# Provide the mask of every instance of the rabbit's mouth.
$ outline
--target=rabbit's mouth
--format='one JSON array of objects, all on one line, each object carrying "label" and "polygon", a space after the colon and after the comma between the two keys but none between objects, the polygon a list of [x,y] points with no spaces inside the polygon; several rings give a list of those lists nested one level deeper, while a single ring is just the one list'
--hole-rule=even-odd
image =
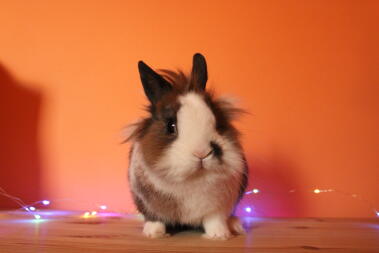
[{"label": "rabbit's mouth", "polygon": [[209,169],[209,165],[206,161],[202,160],[198,161],[198,162],[196,167],[197,171],[204,171]]},{"label": "rabbit's mouth", "polygon": [[199,161],[193,168],[192,172],[188,175],[187,179],[193,179],[201,177],[206,173],[207,169],[203,162]]},{"label": "rabbit's mouth", "polygon": [[205,168],[204,169],[204,165],[203,161],[199,161],[197,168],[199,170],[204,170]]}]

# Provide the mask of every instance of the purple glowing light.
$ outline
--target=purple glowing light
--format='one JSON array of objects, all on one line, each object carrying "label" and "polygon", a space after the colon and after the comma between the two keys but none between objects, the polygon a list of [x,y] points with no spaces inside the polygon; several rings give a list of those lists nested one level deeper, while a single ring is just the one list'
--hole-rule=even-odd
[{"label": "purple glowing light", "polygon": [[252,209],[251,207],[245,207],[245,209],[244,209],[247,213],[251,213]]}]

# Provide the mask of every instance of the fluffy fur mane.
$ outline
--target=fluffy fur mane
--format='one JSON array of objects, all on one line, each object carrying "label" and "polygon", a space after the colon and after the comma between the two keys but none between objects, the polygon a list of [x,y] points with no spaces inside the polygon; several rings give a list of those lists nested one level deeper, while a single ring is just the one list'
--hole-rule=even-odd
[{"label": "fluffy fur mane", "polygon": [[[220,123],[219,127],[222,130],[228,128],[232,128],[233,137],[238,138],[240,134],[231,124],[231,122],[238,119],[241,115],[246,113],[246,111],[236,106],[232,98],[228,97],[216,97],[214,90],[200,91],[196,90],[193,85],[190,76],[186,74],[181,70],[174,71],[165,69],[159,69],[158,73],[172,85],[173,92],[181,95],[193,91],[200,93],[203,95],[206,102],[218,119]],[[153,120],[151,116],[154,112],[150,104],[145,109],[150,115],[126,126],[124,133],[125,138],[124,143],[137,139],[143,136],[146,131],[147,131]]]}]

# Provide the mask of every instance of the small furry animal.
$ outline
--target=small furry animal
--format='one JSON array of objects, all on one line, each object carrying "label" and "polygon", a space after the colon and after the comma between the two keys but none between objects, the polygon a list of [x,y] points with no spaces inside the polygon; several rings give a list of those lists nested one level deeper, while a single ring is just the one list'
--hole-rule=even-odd
[{"label": "small furry animal", "polygon": [[132,130],[127,140],[132,142],[130,153],[128,177],[132,195],[137,208],[143,215],[145,220],[143,234],[148,237],[155,238],[168,236],[166,226],[175,225],[183,225],[204,228],[206,238],[213,239],[229,239],[232,235],[243,234],[244,230],[238,218],[233,216],[234,208],[243,194],[247,185],[248,171],[247,165],[239,139],[239,133],[232,124],[237,115],[244,111],[235,107],[228,100],[217,98],[205,89],[208,77],[206,62],[204,56],[198,53],[193,56],[193,62],[192,73],[188,76],[180,71],[160,70],[160,75],[140,60],[138,65],[141,81],[146,95],[150,103],[147,109],[149,115],[131,126]]}]

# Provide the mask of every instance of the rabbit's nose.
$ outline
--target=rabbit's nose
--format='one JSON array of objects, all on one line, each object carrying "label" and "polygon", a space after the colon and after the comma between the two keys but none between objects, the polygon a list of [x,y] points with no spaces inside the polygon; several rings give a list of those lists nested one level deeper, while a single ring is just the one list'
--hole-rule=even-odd
[{"label": "rabbit's nose", "polygon": [[198,150],[193,153],[193,155],[201,160],[202,160],[209,156],[213,153],[213,149],[208,149],[206,150]]}]

